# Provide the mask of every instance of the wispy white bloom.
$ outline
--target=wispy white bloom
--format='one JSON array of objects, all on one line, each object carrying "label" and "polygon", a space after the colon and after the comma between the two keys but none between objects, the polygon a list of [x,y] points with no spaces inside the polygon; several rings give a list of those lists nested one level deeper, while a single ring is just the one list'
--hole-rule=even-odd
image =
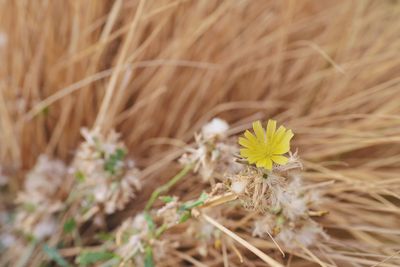
[{"label": "wispy white bloom", "polygon": [[236,193],[244,208],[262,213],[263,217],[254,222],[253,235],[265,238],[270,235],[275,237],[277,241],[282,243],[286,248],[297,248],[299,243],[305,246],[313,245],[320,237],[325,235],[319,225],[310,218],[309,211],[312,205],[319,201],[318,194],[313,190],[308,190],[303,185],[301,171],[303,167],[296,153],[289,153],[288,162],[284,165],[274,164],[270,170],[263,169],[252,165],[249,165],[237,174],[225,176],[231,181],[230,186],[231,192]]},{"label": "wispy white bloom", "polygon": [[139,230],[139,232],[143,233],[143,232],[147,233],[148,229],[148,225],[146,219],[145,220],[145,215],[142,213],[140,213],[136,215],[133,220],[132,227]]},{"label": "wispy white bloom", "polygon": [[299,242],[305,246],[307,246],[306,247],[314,244],[317,239],[319,235],[324,235],[321,228],[318,225],[314,224],[306,224],[308,225],[304,225],[298,233],[296,238],[298,242]]},{"label": "wispy white bloom", "polygon": [[169,227],[171,227],[179,223],[180,215],[177,211],[178,208],[180,204],[175,196],[172,201],[168,203],[167,203],[161,208],[157,211],[157,216],[161,218],[162,218],[164,224],[168,226]]},{"label": "wispy white bloom", "polygon": [[[122,258],[124,262],[130,261],[135,264],[132,266],[143,266],[145,255],[145,250],[143,241],[141,235],[136,234],[131,236],[130,235],[128,242],[124,243],[122,246],[118,246],[115,252]],[[164,240],[153,239],[151,244],[153,252],[153,257],[155,262],[161,262],[163,258],[167,257],[167,250],[172,247],[177,245]]]},{"label": "wispy white bloom", "polygon": [[295,153],[289,152],[288,162],[284,165],[280,165],[276,164],[273,166],[274,171],[281,172],[283,172],[293,170],[301,170],[303,169],[303,165],[300,160],[298,156],[297,151]]},{"label": "wispy white bloom", "polygon": [[300,244],[307,247],[312,245],[316,243],[319,238],[327,239],[328,237],[323,231],[321,227],[318,224],[311,220],[307,220],[307,222],[301,226],[293,229],[294,228],[287,227],[283,228],[280,232],[276,237],[278,241],[283,243],[284,246],[291,249],[299,247],[299,243]]},{"label": "wispy white bloom", "polygon": [[[126,158],[126,148],[123,143],[119,140],[120,135],[113,131],[106,135],[102,134],[99,129],[90,131],[84,128],[81,131],[85,141],[80,146],[77,152],[73,165],[74,170],[82,178],[78,186],[78,190],[87,198],[81,201],[84,212],[89,211],[93,206],[98,205],[102,206],[105,213],[110,214],[125,207],[129,200],[135,197],[135,192],[141,189],[141,184],[139,178],[139,171],[132,160]],[[94,198],[94,203],[90,200]]]},{"label": "wispy white bloom", "polygon": [[266,233],[272,233],[273,230],[272,227],[274,224],[274,218],[271,216],[268,215],[264,216],[254,222],[253,236],[256,236],[264,238],[269,234]]},{"label": "wispy white bloom", "polygon": [[295,220],[297,218],[301,216],[305,216],[308,209],[305,197],[301,188],[301,183],[300,176],[293,176],[295,177],[289,184],[284,187],[278,187],[276,190],[276,197],[277,201],[276,206],[278,208],[282,208],[284,215],[291,220]]},{"label": "wispy white bloom", "polygon": [[124,260],[127,260],[134,256],[137,252],[142,253],[144,252],[144,248],[142,242],[141,237],[138,233],[134,235],[130,236],[128,242],[117,248],[117,254],[121,256]]},{"label": "wispy white bloom", "polygon": [[[139,213],[134,217],[129,218],[122,223],[117,232],[116,237],[117,244],[115,252],[125,261],[131,260],[137,264],[134,266],[142,266],[143,264],[145,253],[145,245],[148,244],[149,239],[148,230],[148,224],[143,213]],[[153,250],[153,254],[155,261],[159,261],[161,258],[166,256],[166,250],[175,245],[172,243],[166,244],[164,241],[156,239],[151,239],[151,245]]]},{"label": "wispy white bloom", "polygon": [[95,200],[100,203],[102,203],[106,201],[108,196],[108,190],[109,190],[106,184],[101,183],[97,185],[95,190],[94,191]]},{"label": "wispy white bloom", "polygon": [[218,118],[215,118],[210,122],[202,127],[201,133],[195,136],[195,143],[194,147],[185,148],[187,152],[178,160],[181,164],[186,165],[190,164],[194,165],[194,172],[198,172],[205,182],[209,182],[210,180],[215,179],[214,175],[218,172],[220,176],[226,172],[237,172],[241,167],[241,165],[235,162],[235,156],[239,151],[237,145],[229,140],[226,135],[229,125],[224,121]]},{"label": "wispy white bloom", "polygon": [[236,193],[236,194],[240,194],[244,193],[245,190],[247,185],[247,182],[242,180],[243,181],[239,180],[236,180],[232,182],[231,187],[232,191]]},{"label": "wispy white bloom", "polygon": [[32,235],[40,239],[48,237],[53,234],[57,225],[56,224],[54,214],[61,210],[64,205],[60,192],[64,189],[64,185],[67,173],[67,169],[62,161],[51,159],[45,155],[41,155],[33,168],[26,176],[24,184],[24,190],[18,194],[17,199],[18,207],[13,226],[16,230]]},{"label": "wispy white bloom", "polygon": [[23,198],[23,201],[39,205],[40,203],[47,202],[53,202],[53,197],[62,184],[65,178],[67,171],[65,164],[61,161],[48,158],[46,155],[40,155],[36,164],[32,170],[27,174],[26,179],[24,185],[24,192],[19,196]]},{"label": "wispy white bloom", "polygon": [[187,153],[184,154],[179,160],[180,163],[184,165],[193,164],[195,165],[194,169],[196,173],[202,166],[204,168],[207,164],[207,149],[205,145],[200,143],[198,147],[196,148],[187,148]]},{"label": "wispy white bloom", "polygon": [[210,121],[210,122],[203,126],[201,130],[202,134],[205,139],[210,139],[216,137],[223,137],[227,134],[226,133],[229,128],[229,124],[225,121],[219,118],[215,118]]}]

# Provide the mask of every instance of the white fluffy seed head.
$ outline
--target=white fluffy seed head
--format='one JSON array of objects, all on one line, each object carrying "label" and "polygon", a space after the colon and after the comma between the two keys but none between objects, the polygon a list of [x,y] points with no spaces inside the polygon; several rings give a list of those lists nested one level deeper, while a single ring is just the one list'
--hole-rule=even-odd
[{"label": "white fluffy seed head", "polygon": [[241,194],[244,193],[245,190],[247,185],[247,182],[242,180],[243,181],[237,180],[236,180],[232,182],[231,188],[233,192],[237,194]]},{"label": "white fluffy seed head", "polygon": [[202,127],[202,134],[205,139],[210,139],[219,136],[219,137],[224,136],[229,128],[229,124],[225,121],[219,118],[214,118],[208,123]]}]

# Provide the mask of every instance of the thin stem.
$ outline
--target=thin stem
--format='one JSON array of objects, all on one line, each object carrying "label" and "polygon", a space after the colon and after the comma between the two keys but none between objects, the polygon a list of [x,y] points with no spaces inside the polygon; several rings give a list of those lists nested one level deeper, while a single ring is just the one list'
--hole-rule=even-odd
[{"label": "thin stem", "polygon": [[160,195],[161,194],[169,191],[169,189],[177,183],[184,177],[185,177],[192,168],[192,164],[188,164],[177,174],[173,177],[165,184],[159,187],[154,191],[153,192],[145,207],[145,211],[147,211],[152,207],[154,203]]},{"label": "thin stem", "polygon": [[242,245],[248,249],[269,265],[273,267],[283,267],[283,265],[273,259],[264,253],[260,250],[249,243],[245,240],[228,229],[207,215],[203,213],[201,215],[202,219],[203,218],[209,223],[211,224],[227,235],[229,236]]},{"label": "thin stem", "polygon": [[295,243],[301,248],[305,251],[305,253],[309,256],[317,263],[322,267],[326,267],[328,266],[327,264],[323,262],[308,249],[302,244],[300,242],[296,241]]},{"label": "thin stem", "polygon": [[202,208],[200,209],[206,208],[218,206],[223,204],[237,199],[238,197],[237,195],[231,192],[229,192],[222,195],[220,195],[207,199],[203,205],[198,208]]}]

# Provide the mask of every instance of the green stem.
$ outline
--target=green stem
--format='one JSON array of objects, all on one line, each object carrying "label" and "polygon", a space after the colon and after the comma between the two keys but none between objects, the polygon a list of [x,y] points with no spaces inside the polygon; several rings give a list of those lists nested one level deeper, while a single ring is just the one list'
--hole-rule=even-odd
[{"label": "green stem", "polygon": [[169,189],[182,179],[184,177],[185,177],[192,168],[192,164],[188,164],[177,174],[173,177],[165,184],[159,187],[154,191],[153,192],[145,207],[145,211],[147,211],[152,207],[154,203],[160,195],[161,194],[169,191]]},{"label": "green stem", "polygon": [[168,229],[168,226],[165,224],[164,224],[156,230],[155,237],[158,238]]}]

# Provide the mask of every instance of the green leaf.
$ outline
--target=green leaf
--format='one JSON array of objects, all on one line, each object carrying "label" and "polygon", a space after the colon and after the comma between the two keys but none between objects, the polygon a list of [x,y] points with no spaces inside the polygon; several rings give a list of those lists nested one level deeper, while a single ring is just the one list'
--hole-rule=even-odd
[{"label": "green leaf", "polygon": [[206,199],[207,201],[208,195],[204,192],[203,191],[198,200],[203,202],[203,204]]},{"label": "green leaf", "polygon": [[32,203],[24,203],[22,206],[24,210],[30,213],[34,212],[36,210],[36,206]]},{"label": "green leaf", "polygon": [[270,212],[274,214],[279,214],[282,210],[282,208],[278,206],[272,208],[271,207]]},{"label": "green leaf", "polygon": [[75,179],[79,182],[84,182],[86,178],[84,173],[82,171],[79,171],[75,172]]},{"label": "green leaf", "polygon": [[191,216],[191,212],[189,211],[185,211],[181,216],[179,220],[179,223],[182,223],[187,221]]},{"label": "green leaf", "polygon": [[276,220],[276,225],[279,225],[280,226],[284,224],[285,222],[285,218],[282,216],[278,216]]},{"label": "green leaf", "polygon": [[111,267],[120,266],[119,263],[120,265],[121,259],[119,258],[114,258],[112,259],[107,261],[101,264],[99,267]]},{"label": "green leaf", "polygon": [[76,228],[76,223],[74,219],[72,218],[69,219],[65,222],[63,227],[64,233],[72,233]]},{"label": "green leaf", "polygon": [[119,162],[123,160],[126,154],[126,153],[123,149],[119,148],[114,152],[114,153],[110,155],[108,159],[107,158],[104,164],[104,169],[113,175],[116,173],[116,169],[115,169],[118,163]]},{"label": "green leaf", "polygon": [[64,267],[68,267],[69,265],[67,261],[61,256],[56,248],[49,247],[47,244],[44,244],[42,248],[44,252],[49,258],[50,259],[55,262],[60,266]]},{"label": "green leaf", "polygon": [[175,199],[173,197],[169,196],[161,196],[160,198],[162,202],[167,203],[169,203],[173,201]]},{"label": "green leaf", "polygon": [[109,241],[114,239],[114,235],[111,234],[107,232],[101,232],[95,235],[96,239],[100,240],[101,241]]},{"label": "green leaf", "polygon": [[119,148],[118,148],[115,153],[115,155],[114,153],[116,159],[119,160],[123,160],[126,154],[126,153],[123,149]]},{"label": "green leaf", "polygon": [[145,250],[145,255],[144,266],[147,267],[154,267],[155,265],[154,266],[153,253],[152,248],[149,246],[147,246]]},{"label": "green leaf", "polygon": [[169,227],[165,224],[164,223],[161,227],[157,228],[157,229],[155,233],[156,238],[160,237],[168,228]]},{"label": "green leaf", "polygon": [[45,106],[41,111],[41,113],[44,117],[45,116],[49,115],[50,110],[49,106]]},{"label": "green leaf", "polygon": [[151,233],[152,232],[155,230],[155,224],[153,220],[150,215],[146,212],[144,215],[144,217],[147,223],[148,227]]},{"label": "green leaf", "polygon": [[182,211],[186,210],[190,210],[198,206],[200,206],[204,204],[204,202],[208,197],[208,195],[207,194],[203,192],[198,199],[199,200],[194,201],[190,201],[183,204],[179,209]]},{"label": "green leaf", "polygon": [[98,252],[82,252],[77,258],[77,263],[83,266],[85,266],[100,262],[109,260],[118,256],[113,253],[105,251],[100,251]]}]

